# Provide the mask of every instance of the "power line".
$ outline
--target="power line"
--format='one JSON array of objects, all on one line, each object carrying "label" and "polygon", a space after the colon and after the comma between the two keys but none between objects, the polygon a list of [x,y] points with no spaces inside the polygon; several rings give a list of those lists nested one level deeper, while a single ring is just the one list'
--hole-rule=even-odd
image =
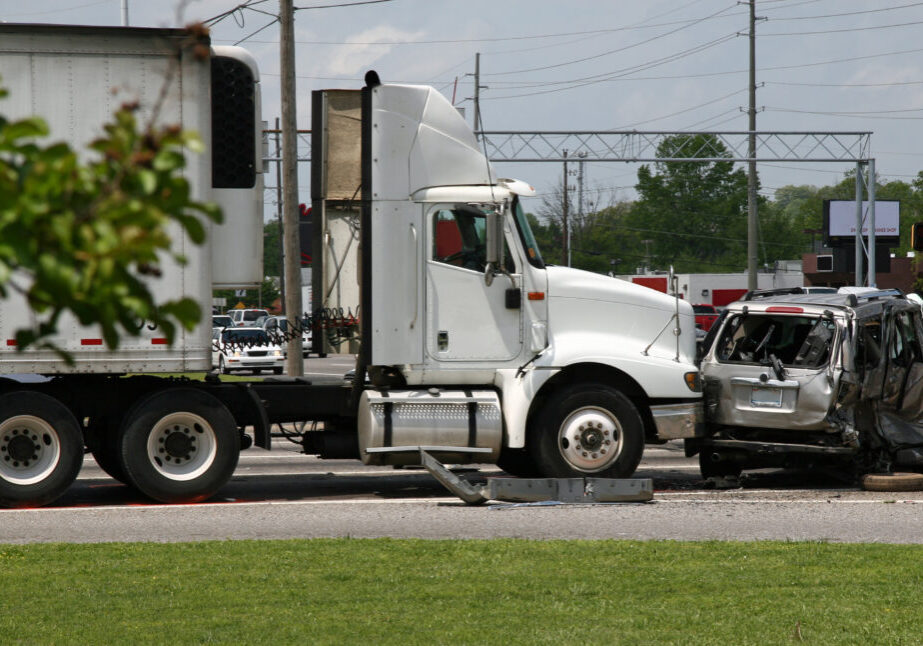
[{"label": "power line", "polygon": [[653,68],[716,46],[736,38],[737,32],[727,35],[699,45],[692,48],[657,59],[612,72],[607,72],[605,78],[599,78],[602,74],[595,75],[572,81],[570,86],[566,87],[526,93],[486,97],[490,100],[494,100],[541,95],[572,89],[615,79],[622,75]]},{"label": "power line", "polygon": [[870,119],[914,120],[923,120],[923,116],[915,117],[885,116],[878,116],[891,113],[918,112],[923,111],[923,108],[917,108],[897,110],[877,111],[820,111],[804,110],[774,107],[765,107],[766,111],[787,113],[806,114],[811,114],[827,116],[834,116]]},{"label": "power line", "polygon": [[377,4],[390,2],[394,0],[358,0],[354,2],[324,5],[310,6],[294,7],[295,11],[302,10],[324,9],[333,8],[340,8],[362,5]]},{"label": "power line", "polygon": [[696,20],[693,22],[673,30],[652,37],[643,41],[590,56],[554,64],[544,66],[484,74],[481,76],[497,76],[515,74],[519,74],[557,68],[584,62],[617,53],[643,45],[676,33],[684,29],[714,17],[736,6],[737,5],[731,5],[712,14]]},{"label": "power line", "polygon": [[733,91],[730,93],[706,102],[681,110],[668,114],[629,124],[617,126],[612,130],[624,130],[633,128],[636,126],[665,119],[671,117],[698,109],[705,106],[718,102],[745,91],[747,91],[746,88]]},{"label": "power line", "polygon": [[773,18],[773,20],[806,20],[859,15],[885,12],[923,5],[923,2],[910,3],[910,4],[874,9],[849,12],[829,14],[824,15],[779,17]]},{"label": "power line", "polygon": [[813,83],[791,82],[766,82],[767,85],[796,86],[809,87],[891,87],[907,85],[918,85],[923,84],[923,80],[918,81],[895,82],[881,83]]},{"label": "power line", "polygon": [[923,21],[915,21],[911,22],[885,25],[845,28],[813,31],[793,32],[767,33],[760,34],[763,36],[773,36],[818,35],[875,30],[913,26],[923,24]]}]

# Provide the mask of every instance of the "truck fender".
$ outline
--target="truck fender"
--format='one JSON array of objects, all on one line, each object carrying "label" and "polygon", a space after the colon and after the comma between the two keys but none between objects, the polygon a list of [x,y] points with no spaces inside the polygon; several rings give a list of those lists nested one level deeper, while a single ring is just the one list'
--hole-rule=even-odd
[{"label": "truck fender", "polygon": [[559,368],[521,371],[516,369],[501,369],[496,371],[495,384],[500,389],[505,427],[504,446],[511,448],[524,448],[526,440],[526,429],[528,417],[536,396],[544,384],[560,371]]}]

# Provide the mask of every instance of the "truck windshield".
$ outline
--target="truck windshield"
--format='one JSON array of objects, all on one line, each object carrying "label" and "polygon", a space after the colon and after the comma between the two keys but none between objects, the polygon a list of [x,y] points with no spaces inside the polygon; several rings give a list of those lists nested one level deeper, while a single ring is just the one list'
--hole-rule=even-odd
[{"label": "truck windshield", "polygon": [[522,208],[519,198],[514,199],[513,208],[513,213],[519,235],[526,253],[527,258],[530,264],[538,268],[544,268],[544,262],[525,213]]}]

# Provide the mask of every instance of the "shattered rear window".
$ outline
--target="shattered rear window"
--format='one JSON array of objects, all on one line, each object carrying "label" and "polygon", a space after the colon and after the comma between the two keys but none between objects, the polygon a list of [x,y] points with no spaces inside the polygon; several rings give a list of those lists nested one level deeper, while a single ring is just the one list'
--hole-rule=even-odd
[{"label": "shattered rear window", "polygon": [[785,367],[818,368],[827,363],[835,333],[835,322],[828,318],[801,316],[788,316],[751,313],[736,315],[728,321],[715,347],[715,356],[720,362],[771,365],[773,358],[777,358]]}]

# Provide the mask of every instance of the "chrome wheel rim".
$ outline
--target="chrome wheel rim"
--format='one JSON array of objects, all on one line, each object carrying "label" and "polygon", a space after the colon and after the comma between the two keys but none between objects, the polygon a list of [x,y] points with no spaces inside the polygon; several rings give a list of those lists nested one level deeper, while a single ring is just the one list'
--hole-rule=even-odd
[{"label": "chrome wheel rim", "polygon": [[564,460],[575,470],[588,473],[599,472],[611,466],[619,457],[622,447],[623,430],[617,418],[608,410],[593,406],[588,406],[573,411],[561,424],[558,435],[558,446]]}]

